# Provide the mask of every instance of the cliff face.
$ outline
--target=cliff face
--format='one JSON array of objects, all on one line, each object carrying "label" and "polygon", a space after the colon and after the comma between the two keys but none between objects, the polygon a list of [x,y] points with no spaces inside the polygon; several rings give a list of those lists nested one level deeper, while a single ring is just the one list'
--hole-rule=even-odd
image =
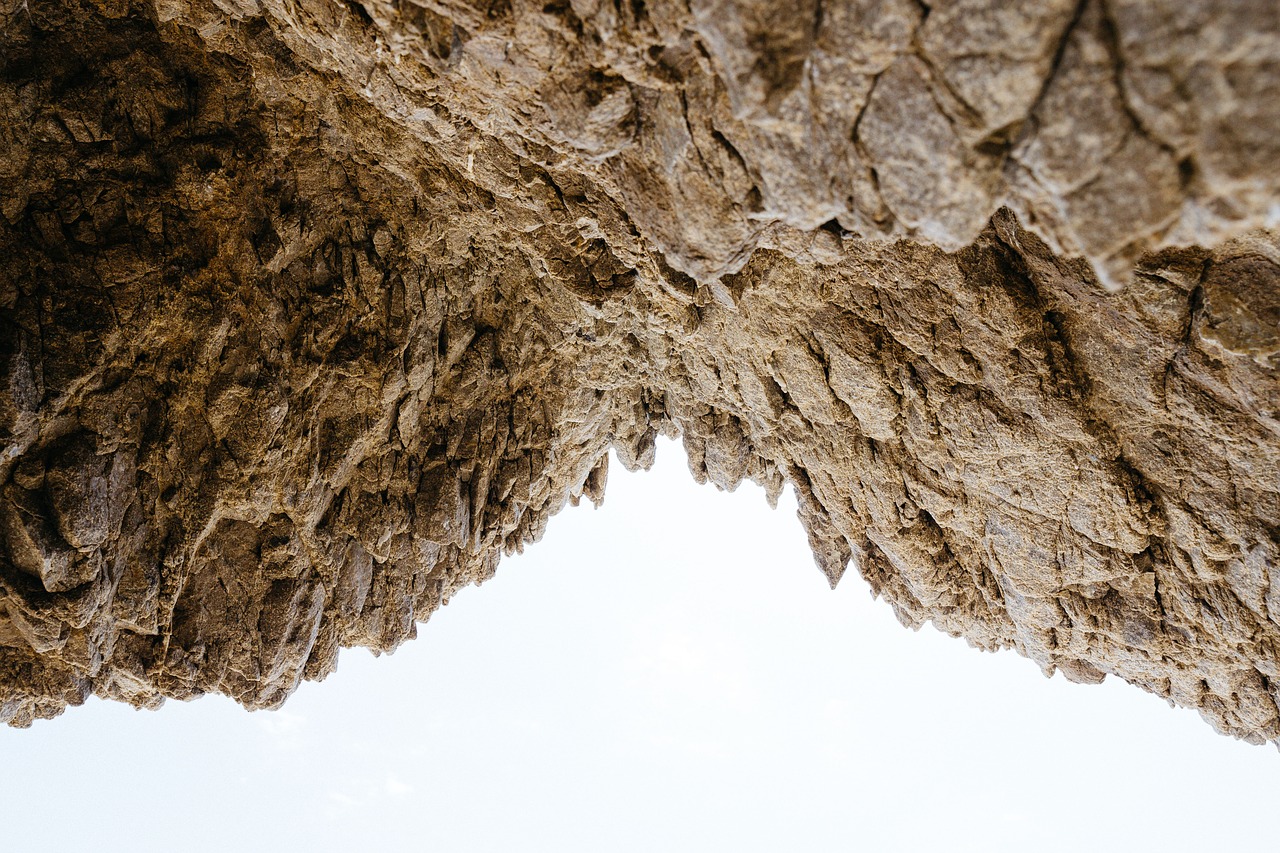
[{"label": "cliff face", "polygon": [[851,563],[909,626],[929,622],[982,648],[1009,647],[1080,682],[1114,675],[1202,713],[1219,731],[1256,741],[1280,737],[1280,238],[1264,230],[1280,208],[1280,16],[1274,0],[1169,4],[1145,0],[1026,3],[713,0],[474,0],[2,0],[0,201],[0,720],[23,726],[94,694],[146,706],[218,690],[253,708],[280,704],[303,678],[324,678],[342,645],[393,649],[458,588],[493,574],[500,556],[535,540],[566,502],[602,498],[609,448],[630,468],[649,464],[658,432],[683,436],[695,477],[731,489],[745,478],[796,492],[818,564],[834,584]]}]

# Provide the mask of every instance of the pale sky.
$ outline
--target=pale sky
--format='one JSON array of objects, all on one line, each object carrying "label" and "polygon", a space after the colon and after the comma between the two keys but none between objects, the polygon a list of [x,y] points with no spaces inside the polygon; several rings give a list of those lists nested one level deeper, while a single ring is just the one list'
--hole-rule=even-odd
[{"label": "pale sky", "polygon": [[789,493],[775,512],[750,483],[731,495],[693,483],[678,445],[662,444],[654,471],[630,475],[613,463],[604,507],[569,509],[554,519],[544,540],[501,565],[496,579],[462,593],[392,657],[348,649],[326,683],[306,683],[281,711],[249,713],[219,696],[143,712],[96,700],[24,731],[0,728],[0,761],[7,785],[0,803],[3,849],[17,851],[545,851],[1055,851],[1222,851],[1275,849],[1274,817],[1280,801],[1280,754],[1220,737],[1194,715],[1111,679],[1096,688],[1043,678],[1034,664],[1011,653],[982,654],[931,629],[907,631],[852,570],[834,593],[814,566]]}]

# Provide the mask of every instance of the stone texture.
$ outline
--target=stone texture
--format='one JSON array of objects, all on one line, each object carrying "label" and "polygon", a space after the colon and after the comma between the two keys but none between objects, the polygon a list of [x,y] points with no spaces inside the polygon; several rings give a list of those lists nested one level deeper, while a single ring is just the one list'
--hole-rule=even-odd
[{"label": "stone texture", "polygon": [[730,490],[745,478],[796,493],[818,564],[834,584],[851,563],[908,625],[933,624],[984,649],[1009,647],[1082,683],[1114,675],[1200,713],[1221,732],[1257,741],[1279,738],[1280,623],[1280,239],[1273,233],[1280,194],[1280,10],[1274,2],[842,2],[526,0],[3,0],[0,182],[0,720],[23,726],[94,694],[143,706],[218,690],[251,707],[278,706],[304,678],[323,679],[343,645],[392,649],[459,588],[492,575],[500,557],[536,540],[565,503],[603,498],[609,448],[630,468],[649,465],[658,433],[682,436],[694,477]]}]

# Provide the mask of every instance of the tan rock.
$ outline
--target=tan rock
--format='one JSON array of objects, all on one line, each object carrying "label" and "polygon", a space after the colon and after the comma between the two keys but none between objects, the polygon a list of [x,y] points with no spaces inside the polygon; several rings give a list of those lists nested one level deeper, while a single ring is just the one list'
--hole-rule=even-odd
[{"label": "tan rock", "polygon": [[791,484],[819,566],[835,584],[850,564],[909,626],[929,622],[982,648],[1009,647],[1078,682],[1113,675],[1202,713],[1219,731],[1258,742],[1279,738],[1280,318],[1277,313],[1280,112],[1280,17],[1274,3],[1033,3],[693,2],[370,0],[364,2],[7,0],[0,81],[0,441],[0,720],[23,726],[94,694],[147,707],[216,690],[250,707],[278,706],[303,678],[325,678],[343,645],[392,649],[459,588],[492,575],[502,554],[523,549],[567,503],[602,499],[610,447],[629,469],[650,465],[657,433],[683,437],[694,476],[730,490],[749,477],[776,495]]}]

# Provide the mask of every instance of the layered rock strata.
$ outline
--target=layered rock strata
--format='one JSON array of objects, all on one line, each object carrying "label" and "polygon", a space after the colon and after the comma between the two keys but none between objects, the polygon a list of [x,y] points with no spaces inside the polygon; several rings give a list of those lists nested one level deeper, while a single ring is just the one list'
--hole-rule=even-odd
[{"label": "layered rock strata", "polygon": [[602,499],[609,449],[630,469],[650,464],[657,434],[682,436],[695,478],[730,490],[749,477],[774,495],[792,486],[818,563],[834,585],[850,563],[909,626],[929,622],[984,649],[1008,647],[1079,682],[1114,675],[1200,713],[1222,732],[1256,741],[1280,738],[1280,238],[1270,231],[1280,206],[1280,9],[1273,0],[1205,3],[759,0],[360,0],[2,0],[0,97],[0,719],[20,726],[96,695],[147,707],[216,690],[252,708],[278,706],[302,680],[324,678],[344,645],[391,650],[459,588],[492,575],[501,556],[534,541],[567,502]]}]

